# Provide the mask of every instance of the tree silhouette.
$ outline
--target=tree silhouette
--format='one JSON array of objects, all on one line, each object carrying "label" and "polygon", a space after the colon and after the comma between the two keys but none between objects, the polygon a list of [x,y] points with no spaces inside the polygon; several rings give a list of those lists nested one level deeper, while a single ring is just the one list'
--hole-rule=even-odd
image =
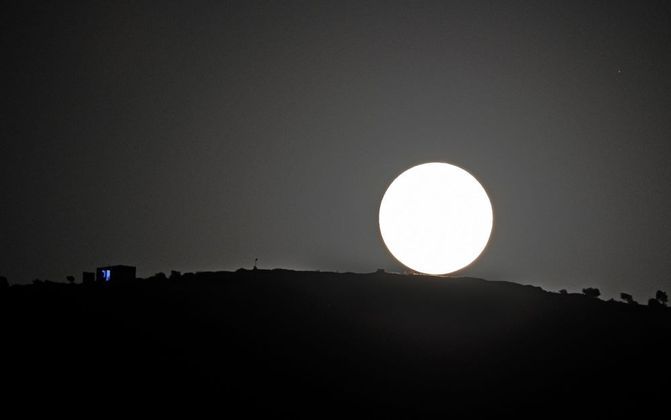
[{"label": "tree silhouette", "polygon": [[157,272],[159,273],[155,273],[151,278],[155,280],[163,281],[167,280],[167,278],[166,274],[162,272]]},{"label": "tree silhouette", "polygon": [[650,298],[648,301],[648,306],[654,308],[658,308],[662,307],[662,305],[658,300],[654,298]]},{"label": "tree silhouette", "polygon": [[600,295],[600,290],[597,288],[585,288],[583,289],[582,290],[583,294],[589,297],[596,298],[598,298]]},{"label": "tree silhouette", "polygon": [[568,293],[566,289],[562,289],[558,292],[563,295],[569,294]]},{"label": "tree silhouette", "polygon": [[636,303],[633,298],[632,295],[625,293],[621,293],[620,296],[620,298],[624,301],[629,304],[634,304]]},{"label": "tree silhouette", "polygon": [[667,293],[661,290],[658,290],[656,293],[655,298],[659,303],[665,306],[667,305],[668,299]]},{"label": "tree silhouette", "polygon": [[4,289],[9,288],[9,283],[6,277],[2,276],[0,276],[0,289]]}]

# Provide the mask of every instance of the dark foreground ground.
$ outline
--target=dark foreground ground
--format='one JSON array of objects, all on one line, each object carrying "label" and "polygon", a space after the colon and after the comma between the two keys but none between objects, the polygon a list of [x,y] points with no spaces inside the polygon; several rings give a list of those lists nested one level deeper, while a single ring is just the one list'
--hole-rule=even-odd
[{"label": "dark foreground ground", "polygon": [[0,409],[96,416],[107,413],[133,414],[166,413],[263,414],[289,413],[312,416],[366,414],[378,416],[427,414],[530,413],[540,418],[560,414],[644,412],[659,409],[666,413],[671,396],[671,310],[603,301],[580,295],[559,295],[529,286],[467,278],[440,278],[386,274],[345,274],[275,270],[188,274],[174,279],[146,279],[123,285],[94,286],[49,284],[14,287],[0,292],[0,314],[2,318]]}]

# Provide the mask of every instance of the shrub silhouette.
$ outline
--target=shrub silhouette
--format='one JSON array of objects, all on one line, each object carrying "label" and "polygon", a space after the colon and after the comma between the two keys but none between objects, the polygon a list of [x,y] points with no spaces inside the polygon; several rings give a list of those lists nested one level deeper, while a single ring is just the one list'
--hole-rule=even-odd
[{"label": "shrub silhouette", "polygon": [[633,298],[632,295],[625,293],[621,293],[620,296],[620,298],[624,301],[629,304],[634,304],[636,303]]},{"label": "shrub silhouette", "polygon": [[648,301],[648,306],[652,308],[659,308],[663,306],[656,298],[650,298]]},{"label": "shrub silhouette", "polygon": [[667,293],[661,290],[658,290],[656,293],[655,298],[660,304],[666,306],[668,301],[668,298]]},{"label": "shrub silhouette", "polygon": [[589,297],[596,298],[597,298],[600,296],[600,292],[598,288],[585,288],[583,289],[582,290],[583,294]]},{"label": "shrub silhouette", "polygon": [[560,294],[565,295],[568,293],[566,289],[561,289],[559,292]]},{"label": "shrub silhouette", "polygon": [[6,277],[2,276],[0,276],[0,289],[4,289],[9,288],[9,283]]},{"label": "shrub silhouette", "polygon": [[157,272],[159,273],[155,273],[152,277],[151,275],[150,279],[161,281],[165,281],[168,278],[165,273],[161,272]]},{"label": "shrub silhouette", "polygon": [[66,279],[70,284],[74,284],[75,280],[75,277],[71,275],[70,275],[66,277]]}]

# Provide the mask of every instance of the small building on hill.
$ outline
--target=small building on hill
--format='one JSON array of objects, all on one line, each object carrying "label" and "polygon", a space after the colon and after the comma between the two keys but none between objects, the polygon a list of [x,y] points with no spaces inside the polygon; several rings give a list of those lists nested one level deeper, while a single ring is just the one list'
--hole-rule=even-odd
[{"label": "small building on hill", "polygon": [[136,267],[132,266],[118,265],[112,266],[100,267],[96,269],[96,282],[101,283],[118,283],[131,281],[136,279]]}]

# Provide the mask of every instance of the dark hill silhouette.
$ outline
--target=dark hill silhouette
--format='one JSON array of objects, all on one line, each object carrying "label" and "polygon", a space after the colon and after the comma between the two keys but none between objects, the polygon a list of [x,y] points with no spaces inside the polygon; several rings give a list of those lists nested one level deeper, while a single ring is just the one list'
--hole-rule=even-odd
[{"label": "dark hill silhouette", "polygon": [[284,412],[314,416],[330,414],[427,414],[528,412],[541,417],[561,413],[644,411],[663,407],[671,389],[668,364],[671,353],[671,312],[661,304],[654,307],[598,300],[582,294],[552,293],[531,286],[469,278],[444,278],[377,273],[365,274],[264,270],[242,271],[163,275],[118,285],[39,283],[0,290],[0,303],[3,327],[2,366],[4,408],[15,404],[24,411],[39,409],[77,411],[90,414],[102,410],[215,410],[221,413],[274,414]]}]

